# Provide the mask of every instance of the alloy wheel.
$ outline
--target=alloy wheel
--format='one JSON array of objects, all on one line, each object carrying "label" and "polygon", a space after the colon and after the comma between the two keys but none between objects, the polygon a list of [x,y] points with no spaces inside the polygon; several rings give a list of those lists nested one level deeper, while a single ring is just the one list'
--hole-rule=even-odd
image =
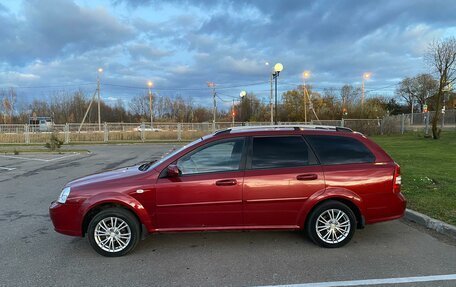
[{"label": "alloy wheel", "polygon": [[94,237],[95,241],[99,248],[107,252],[119,252],[126,248],[130,242],[131,238],[131,230],[128,224],[122,219],[118,217],[106,217],[98,222],[95,228],[94,233]]},{"label": "alloy wheel", "polygon": [[347,214],[343,211],[339,209],[328,209],[321,214],[317,219],[315,227],[316,229],[316,233],[320,239],[326,243],[331,244],[336,244],[346,239],[350,232],[351,226],[350,220]]}]

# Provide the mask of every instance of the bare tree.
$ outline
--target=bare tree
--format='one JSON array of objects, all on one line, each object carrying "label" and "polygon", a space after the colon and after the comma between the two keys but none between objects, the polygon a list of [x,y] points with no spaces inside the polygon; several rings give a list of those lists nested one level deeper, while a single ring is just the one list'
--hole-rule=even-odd
[{"label": "bare tree", "polygon": [[404,99],[407,104],[409,111],[412,107],[416,99],[421,109],[428,99],[436,94],[438,86],[438,81],[434,79],[432,75],[428,74],[420,74],[416,76],[411,78],[408,77],[403,79],[396,90],[396,95]]},{"label": "bare tree", "polygon": [[418,87],[416,97],[421,110],[422,112],[423,105],[425,105],[427,100],[433,96],[437,93],[438,86],[438,82],[432,75],[428,74],[420,74],[414,78]]},{"label": "bare tree", "polygon": [[0,92],[0,96],[1,104],[3,111],[3,123],[8,123],[6,122],[12,123],[13,117],[15,110],[15,108],[17,96],[16,92],[14,88],[10,88],[9,90],[3,90]]},{"label": "bare tree", "polygon": [[434,139],[439,139],[441,130],[437,127],[440,117],[441,102],[444,95],[445,90],[449,88],[450,85],[456,81],[456,38],[453,37],[434,42],[430,44],[426,59],[428,63],[435,71],[439,76],[438,91],[435,100],[435,115],[432,121],[432,130]]},{"label": "bare tree", "polygon": [[414,81],[414,78],[411,78],[407,77],[402,80],[396,90],[396,95],[397,95],[405,101],[409,109],[411,109],[413,104],[414,99],[417,98],[418,90],[417,92],[418,87],[416,85],[416,81]]},{"label": "bare tree", "polygon": [[350,106],[355,104],[360,96],[361,92],[359,88],[355,88],[351,85],[345,84],[340,90],[340,95],[342,102],[342,103],[345,107]]},{"label": "bare tree", "polygon": [[149,99],[147,95],[139,95],[131,99],[130,104],[130,110],[135,114],[141,117],[142,118],[141,120],[148,118],[149,112]]}]

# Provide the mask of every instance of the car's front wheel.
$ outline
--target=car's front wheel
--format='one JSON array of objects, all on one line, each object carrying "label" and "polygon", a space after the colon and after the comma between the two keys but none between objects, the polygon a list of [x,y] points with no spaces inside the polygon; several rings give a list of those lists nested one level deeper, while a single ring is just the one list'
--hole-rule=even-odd
[{"label": "car's front wheel", "polygon": [[138,221],[132,213],[127,210],[120,208],[109,208],[97,213],[90,222],[88,228],[88,240],[95,251],[104,256],[113,257],[123,256],[134,248],[139,241],[140,235],[140,226]]},{"label": "car's front wheel", "polygon": [[308,235],[313,242],[323,247],[330,248],[335,248],[343,246],[350,241],[354,234],[356,226],[356,219],[352,210],[346,205],[338,201],[327,201],[322,204],[313,210],[309,216],[309,219],[306,227]]}]

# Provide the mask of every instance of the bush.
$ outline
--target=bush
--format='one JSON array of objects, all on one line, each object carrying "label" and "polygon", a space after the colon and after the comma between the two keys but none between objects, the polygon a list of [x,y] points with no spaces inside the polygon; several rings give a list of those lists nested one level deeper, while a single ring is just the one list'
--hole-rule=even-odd
[{"label": "bush", "polygon": [[54,150],[60,149],[61,145],[63,145],[63,141],[62,141],[58,138],[58,134],[54,132],[54,133],[51,134],[49,141],[44,146],[52,151],[56,151]]}]

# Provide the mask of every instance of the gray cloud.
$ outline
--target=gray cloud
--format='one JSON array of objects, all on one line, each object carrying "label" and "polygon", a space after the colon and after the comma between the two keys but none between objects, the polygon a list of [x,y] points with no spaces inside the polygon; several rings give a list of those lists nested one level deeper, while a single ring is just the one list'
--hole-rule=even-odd
[{"label": "gray cloud", "polygon": [[164,57],[172,55],[173,52],[169,50],[162,50],[158,48],[154,47],[154,43],[144,43],[138,42],[140,43],[135,43],[131,44],[128,46],[128,50],[132,58],[136,60],[138,59],[153,60]]},{"label": "gray cloud", "polygon": [[5,13],[9,11],[5,6],[0,3],[0,13]]},{"label": "gray cloud", "polygon": [[[301,1],[256,0],[243,2],[236,1],[182,0],[159,1],[155,0],[115,0],[112,7],[96,8],[83,7],[69,0],[48,0],[40,1],[26,0],[19,16],[11,13],[6,6],[0,6],[0,66],[5,72],[0,74],[0,82],[16,85],[27,84],[94,81],[97,66],[105,67],[104,81],[129,86],[142,86],[150,78],[161,93],[171,95],[180,92],[165,89],[188,88],[202,88],[200,91],[179,91],[205,102],[208,92],[205,87],[207,81],[219,82],[219,87],[263,81],[267,81],[271,67],[265,67],[264,62],[282,62],[285,67],[278,84],[294,84],[301,82],[300,75],[303,70],[312,70],[311,82],[317,87],[336,86],[346,83],[359,84],[363,71],[373,72],[370,87],[389,85],[401,78],[426,70],[422,56],[429,42],[455,32],[456,18],[452,14],[456,7],[456,2],[412,0],[368,1]],[[106,87],[106,93],[113,97],[127,98],[141,91]],[[245,87],[266,96],[268,85]],[[241,88],[236,87],[223,93],[236,96]],[[281,89],[292,87],[283,85]]]},{"label": "gray cloud", "polygon": [[0,35],[0,44],[2,48],[0,52],[0,60],[15,65],[21,65],[31,60],[38,59],[48,60],[57,57],[65,57],[72,54],[110,46],[128,41],[134,37],[133,29],[107,13],[106,9],[88,9],[80,7],[68,0],[48,0],[38,1],[31,0],[23,2],[23,14],[20,20],[12,15],[0,15],[1,26]]}]

